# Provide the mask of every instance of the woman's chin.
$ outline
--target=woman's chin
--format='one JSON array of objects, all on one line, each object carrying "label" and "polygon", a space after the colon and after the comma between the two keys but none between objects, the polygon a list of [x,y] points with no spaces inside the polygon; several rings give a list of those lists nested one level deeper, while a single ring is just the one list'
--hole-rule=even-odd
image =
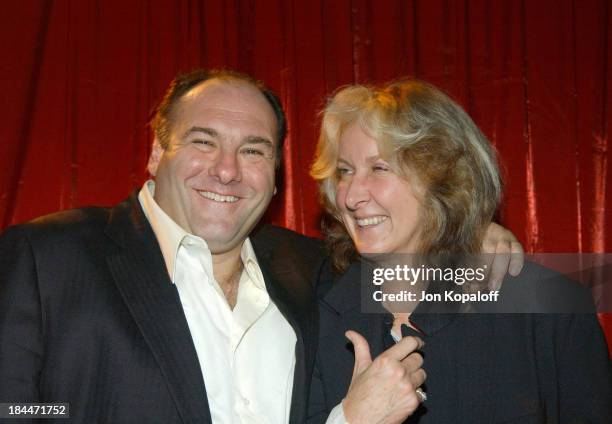
[{"label": "woman's chin", "polygon": [[355,246],[360,255],[368,257],[373,257],[391,253],[393,253],[386,250],[384,246],[373,244],[360,243]]},{"label": "woman's chin", "polygon": [[366,257],[378,257],[384,255],[414,255],[418,254],[417,249],[415,248],[394,249],[394,247],[377,244],[370,244],[360,243],[355,246],[360,255]]}]

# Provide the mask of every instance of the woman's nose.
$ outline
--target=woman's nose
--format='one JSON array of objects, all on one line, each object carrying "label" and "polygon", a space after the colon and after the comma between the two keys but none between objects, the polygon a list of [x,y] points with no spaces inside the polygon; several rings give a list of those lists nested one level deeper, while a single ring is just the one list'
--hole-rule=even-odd
[{"label": "woman's nose", "polygon": [[346,207],[350,210],[355,210],[359,208],[368,203],[371,197],[369,188],[367,178],[360,177],[355,175],[350,182],[347,188],[345,203]]}]

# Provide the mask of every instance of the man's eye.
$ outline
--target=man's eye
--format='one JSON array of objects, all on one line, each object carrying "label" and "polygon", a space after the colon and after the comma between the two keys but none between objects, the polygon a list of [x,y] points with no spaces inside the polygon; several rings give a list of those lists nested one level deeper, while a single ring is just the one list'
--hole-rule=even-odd
[{"label": "man's eye", "polygon": [[212,142],[208,140],[199,139],[195,139],[190,142],[193,144],[195,144],[208,146],[212,146],[214,145],[213,142]]},{"label": "man's eye", "polygon": [[248,155],[256,155],[263,156],[264,154],[262,151],[254,148],[245,148],[244,150],[243,148],[243,153],[247,154]]}]

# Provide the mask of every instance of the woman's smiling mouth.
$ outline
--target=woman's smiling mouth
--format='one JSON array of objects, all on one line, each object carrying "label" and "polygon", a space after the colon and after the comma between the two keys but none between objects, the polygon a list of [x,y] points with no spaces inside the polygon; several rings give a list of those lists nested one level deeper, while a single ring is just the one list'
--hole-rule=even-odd
[{"label": "woman's smiling mouth", "polygon": [[387,220],[388,216],[375,216],[366,218],[359,219],[355,219],[356,222],[359,227],[363,227],[374,226],[379,224],[386,220]]}]

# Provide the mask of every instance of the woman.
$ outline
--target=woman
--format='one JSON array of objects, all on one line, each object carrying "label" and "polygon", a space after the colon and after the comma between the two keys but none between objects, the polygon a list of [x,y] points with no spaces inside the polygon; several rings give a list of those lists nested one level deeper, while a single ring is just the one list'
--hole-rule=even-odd
[{"label": "woman", "polygon": [[[485,228],[489,224],[501,198],[501,184],[493,148],[465,112],[438,89],[422,82],[406,80],[390,84],[382,89],[360,86],[344,88],[333,97],[324,112],[321,134],[312,175],[319,182],[324,206],[332,218],[327,232],[332,268],[343,277],[332,284],[329,276],[322,277],[322,286],[329,289],[321,300],[320,341],[310,400],[310,422],[402,422],[435,423],[512,423],[568,422],[612,423],[610,370],[606,344],[594,314],[539,315],[535,314],[426,314],[424,302],[412,313],[362,314],[360,278],[364,265],[358,254],[465,254],[478,253]],[[354,354],[344,337],[345,333],[354,346]]]}]

